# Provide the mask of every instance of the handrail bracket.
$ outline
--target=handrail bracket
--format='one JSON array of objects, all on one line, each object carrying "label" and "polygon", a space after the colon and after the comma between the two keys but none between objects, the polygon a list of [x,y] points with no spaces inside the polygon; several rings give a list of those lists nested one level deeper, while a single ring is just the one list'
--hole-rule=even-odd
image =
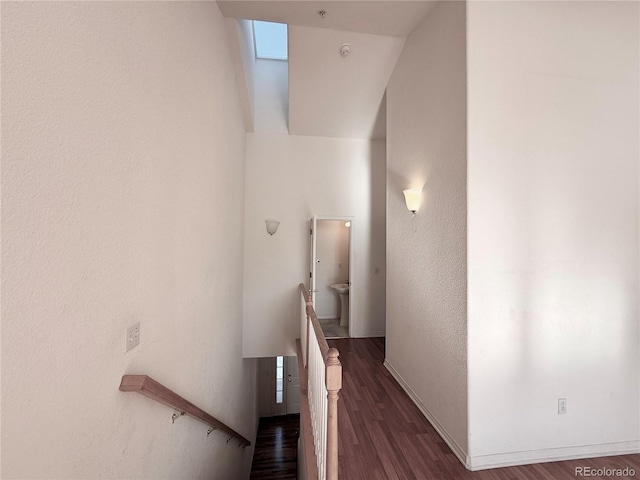
[{"label": "handrail bracket", "polygon": [[230,436],[238,439],[241,445],[250,446],[251,442],[240,434],[225,424],[206,412],[148,376],[144,375],[123,375],[119,390],[126,392],[136,392],[172,408],[180,413],[173,413],[172,417],[172,424],[178,418],[182,416],[187,415],[206,424],[208,427],[207,436],[214,430],[218,429],[224,432]]}]

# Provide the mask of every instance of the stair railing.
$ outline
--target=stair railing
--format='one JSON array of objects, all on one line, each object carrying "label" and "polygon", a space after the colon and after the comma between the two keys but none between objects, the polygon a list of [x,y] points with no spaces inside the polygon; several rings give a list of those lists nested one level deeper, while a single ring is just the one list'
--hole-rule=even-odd
[{"label": "stair railing", "polygon": [[[318,480],[338,480],[338,436],[337,409],[338,393],[342,385],[342,366],[338,359],[339,353],[337,349],[329,347],[318,320],[309,294],[304,285],[300,283],[301,301],[301,329],[300,352],[304,371],[301,377],[301,384],[306,378],[306,385],[301,385],[302,391],[308,398],[310,422],[316,459],[317,475]],[[303,423],[306,410],[302,409]]]}]

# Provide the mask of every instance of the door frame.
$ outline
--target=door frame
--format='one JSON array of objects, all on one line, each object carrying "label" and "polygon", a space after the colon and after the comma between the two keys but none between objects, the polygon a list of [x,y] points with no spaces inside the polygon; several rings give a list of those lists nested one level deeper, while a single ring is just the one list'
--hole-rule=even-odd
[{"label": "door frame", "polygon": [[[309,222],[312,226],[311,231],[310,274],[313,281],[310,285],[315,284],[316,276],[316,260],[315,256],[317,256],[316,237],[317,222],[323,220],[329,220],[351,222],[349,229],[349,246],[348,250],[349,256],[349,337],[354,338],[353,334],[354,330],[353,326],[354,322],[353,307],[354,304],[352,292],[352,287],[354,283],[355,262],[354,241],[355,216],[331,215],[316,215],[314,214]],[[313,292],[310,292],[312,296],[314,308],[315,308],[315,296]]]}]

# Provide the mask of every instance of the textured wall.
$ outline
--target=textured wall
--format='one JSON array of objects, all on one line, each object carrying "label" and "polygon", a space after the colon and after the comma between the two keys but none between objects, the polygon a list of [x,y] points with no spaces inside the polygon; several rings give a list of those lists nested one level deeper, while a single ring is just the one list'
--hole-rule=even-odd
[{"label": "textured wall", "polygon": [[[616,452],[639,451],[638,250],[639,75],[639,6],[637,2],[470,2],[468,19],[469,105],[469,379],[470,451],[474,467]],[[568,414],[557,415],[557,402],[560,397],[568,399]]]},{"label": "textured wall", "polygon": [[[170,424],[171,409],[138,395],[117,391],[122,374],[147,373],[251,438],[256,434],[255,362],[241,359],[244,131],[222,20],[215,3],[155,2],[2,2],[2,478],[154,478],[245,478],[252,451],[237,448],[218,432],[206,437],[206,426],[187,417]],[[142,344],[125,355],[125,328],[140,320]]]},{"label": "textured wall", "polygon": [[[265,357],[279,355],[295,355],[295,339],[299,337],[299,283],[308,284],[310,247],[309,220],[313,214],[328,216],[353,216],[354,262],[352,321],[355,336],[384,335],[385,247],[384,229],[385,217],[385,188],[384,179],[385,145],[382,141],[262,134],[247,134],[247,148],[244,286],[244,355],[248,357]],[[274,218],[281,222],[278,232],[272,237],[266,233],[265,218]]]},{"label": "textured wall", "polygon": [[[386,363],[462,459],[467,449],[466,319],[466,101],[465,2],[443,2],[435,6],[424,22],[409,36],[391,79],[387,92],[387,189],[387,330]],[[413,217],[405,206],[402,190],[421,187],[423,191],[421,210]]]}]

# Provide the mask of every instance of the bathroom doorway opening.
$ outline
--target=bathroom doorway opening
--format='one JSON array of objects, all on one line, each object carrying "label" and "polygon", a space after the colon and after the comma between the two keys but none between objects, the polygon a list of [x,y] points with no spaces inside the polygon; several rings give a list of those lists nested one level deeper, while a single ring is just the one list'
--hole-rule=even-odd
[{"label": "bathroom doorway opening", "polygon": [[310,222],[311,243],[310,250],[310,286],[315,311],[326,338],[346,338],[351,337],[354,330],[353,303],[351,292],[354,285],[353,264],[353,240],[354,218],[350,216],[320,216],[314,215]]}]

